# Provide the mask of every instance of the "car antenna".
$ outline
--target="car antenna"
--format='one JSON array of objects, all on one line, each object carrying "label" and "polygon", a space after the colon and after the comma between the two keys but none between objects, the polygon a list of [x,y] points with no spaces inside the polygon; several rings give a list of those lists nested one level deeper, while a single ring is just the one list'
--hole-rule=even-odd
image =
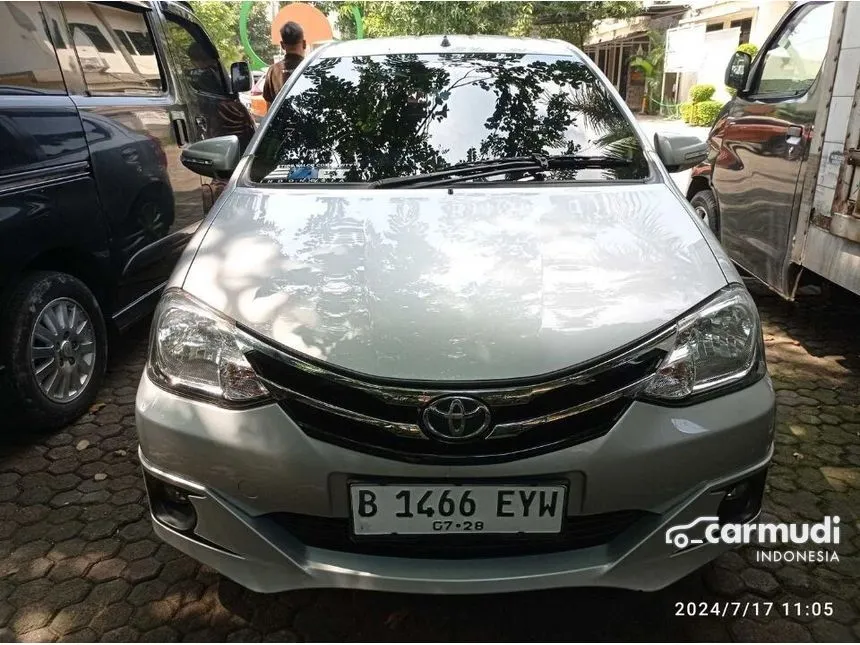
[{"label": "car antenna", "polygon": [[442,41],[441,42],[441,46],[444,47],[449,47],[450,43],[447,35],[443,35]]}]

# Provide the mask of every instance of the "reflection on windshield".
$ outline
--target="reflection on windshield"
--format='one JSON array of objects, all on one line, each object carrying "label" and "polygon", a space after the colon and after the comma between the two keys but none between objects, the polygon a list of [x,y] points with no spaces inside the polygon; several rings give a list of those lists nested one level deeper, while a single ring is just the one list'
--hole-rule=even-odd
[{"label": "reflection on windshield", "polygon": [[[251,180],[272,183],[325,182],[368,182],[387,177],[410,176],[442,169],[459,163],[535,154],[551,155],[568,154],[614,158],[630,162],[613,168],[573,168],[540,172],[537,177],[547,181],[641,179],[648,177],[648,165],[630,124],[597,78],[577,58],[513,54],[446,54],[324,58],[311,65],[291,89],[280,109],[272,115],[251,168]],[[503,174],[479,181],[512,180]],[[522,179],[535,180],[534,172]]]}]

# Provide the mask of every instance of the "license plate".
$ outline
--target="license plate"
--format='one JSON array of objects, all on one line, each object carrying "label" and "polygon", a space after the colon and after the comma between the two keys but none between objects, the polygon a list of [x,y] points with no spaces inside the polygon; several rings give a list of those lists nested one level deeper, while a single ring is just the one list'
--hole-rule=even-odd
[{"label": "license plate", "polygon": [[356,535],[494,533],[559,533],[565,512],[565,499],[566,487],[561,485],[410,485],[390,484],[386,485],[352,484],[350,490],[353,524],[353,530]]}]

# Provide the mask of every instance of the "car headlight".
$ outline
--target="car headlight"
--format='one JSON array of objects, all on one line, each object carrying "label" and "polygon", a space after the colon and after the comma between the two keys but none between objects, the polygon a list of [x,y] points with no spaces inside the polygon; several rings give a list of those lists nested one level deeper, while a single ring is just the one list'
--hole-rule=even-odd
[{"label": "car headlight", "polygon": [[764,376],[766,370],[760,321],[756,306],[746,289],[740,285],[730,285],[697,310],[678,322],[674,346],[664,359],[653,378],[643,392],[644,397],[669,402],[686,403],[700,395],[713,394],[726,388],[742,387],[752,383]]},{"label": "car headlight", "polygon": [[156,310],[150,343],[148,374],[155,383],[167,389],[202,398],[224,405],[243,405],[265,398],[269,394],[244,356],[237,338],[235,324],[182,291],[172,290],[165,293]]}]

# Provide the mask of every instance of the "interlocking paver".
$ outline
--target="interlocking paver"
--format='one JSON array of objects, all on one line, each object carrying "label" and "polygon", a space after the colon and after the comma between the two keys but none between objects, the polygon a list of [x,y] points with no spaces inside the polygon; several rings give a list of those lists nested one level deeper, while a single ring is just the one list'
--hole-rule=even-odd
[{"label": "interlocking paver", "polygon": [[86,577],[94,581],[99,582],[115,579],[119,577],[122,571],[126,568],[126,564],[125,560],[116,558],[104,560],[93,565]]},{"label": "interlocking paver", "polygon": [[[149,521],[133,426],[133,399],[144,356],[146,324],[132,331],[116,351],[97,406],[87,416],[58,433],[16,441],[0,449],[0,626],[21,640],[183,641],[402,640],[594,639],[759,640],[860,640],[860,532],[856,526],[860,512],[860,338],[856,333],[860,298],[816,296],[789,303],[753,286],[762,315],[770,369],[778,399],[776,452],[766,491],[765,518],[777,521],[820,520],[824,514],[840,514],[843,533],[839,562],[824,564],[755,562],[755,548],[736,549],[668,589],[650,595],[608,590],[561,590],[497,596],[438,597],[327,590],[265,595],[248,592],[154,538]],[[780,609],[767,616],[727,618],[675,618],[675,601],[771,601]],[[784,603],[831,602],[833,616],[784,615]]]},{"label": "interlocking paver", "polygon": [[103,634],[114,629],[127,625],[129,620],[134,612],[134,608],[129,604],[124,602],[120,602],[106,606],[98,611],[91,621],[90,625],[99,633]]}]

